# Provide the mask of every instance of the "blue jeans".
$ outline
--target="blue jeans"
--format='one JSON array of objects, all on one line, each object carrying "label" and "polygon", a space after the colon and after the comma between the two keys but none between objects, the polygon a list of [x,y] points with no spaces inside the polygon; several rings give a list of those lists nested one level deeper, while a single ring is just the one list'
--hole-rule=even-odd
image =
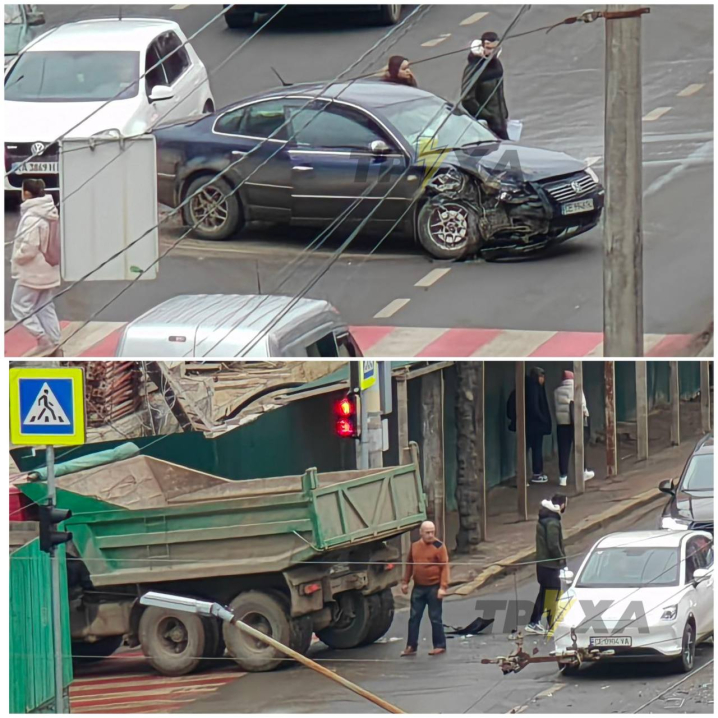
[{"label": "blue jeans", "polygon": [[417,650],[420,626],[423,617],[424,611],[427,606],[432,628],[432,640],[434,648],[446,648],[446,641],[442,617],[442,600],[438,596],[439,585],[427,586],[414,585],[411,596],[411,604],[407,647]]}]

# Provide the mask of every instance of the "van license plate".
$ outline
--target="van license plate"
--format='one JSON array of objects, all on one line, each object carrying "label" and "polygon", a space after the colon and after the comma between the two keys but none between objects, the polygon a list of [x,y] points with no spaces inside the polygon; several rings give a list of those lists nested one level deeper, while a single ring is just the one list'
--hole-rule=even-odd
[{"label": "van license plate", "polygon": [[589,642],[590,647],[632,647],[632,638],[630,637],[611,636],[613,637],[590,637]]},{"label": "van license plate", "polygon": [[26,162],[25,164],[19,163],[14,166],[18,169],[13,169],[14,173],[19,175],[24,174],[57,174],[59,171],[59,162]]},{"label": "van license plate", "polygon": [[590,199],[582,200],[566,204],[562,206],[562,215],[570,215],[593,210],[594,208],[594,202],[592,198]]}]

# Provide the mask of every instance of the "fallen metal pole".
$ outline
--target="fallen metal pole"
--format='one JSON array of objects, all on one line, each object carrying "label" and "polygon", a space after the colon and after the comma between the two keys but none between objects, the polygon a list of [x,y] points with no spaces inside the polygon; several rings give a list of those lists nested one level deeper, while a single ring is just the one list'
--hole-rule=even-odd
[{"label": "fallen metal pole", "polygon": [[288,656],[370,701],[390,713],[399,714],[404,714],[405,712],[354,683],[338,675],[314,661],[288,647],[232,616],[232,619],[221,617],[257,640],[273,647]]}]

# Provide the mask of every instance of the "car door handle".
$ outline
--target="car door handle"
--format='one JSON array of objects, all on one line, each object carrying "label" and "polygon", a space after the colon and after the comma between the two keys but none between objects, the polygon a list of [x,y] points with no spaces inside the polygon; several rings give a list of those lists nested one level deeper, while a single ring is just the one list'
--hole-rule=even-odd
[{"label": "car door handle", "polygon": [[292,170],[302,172],[311,171],[314,169],[312,166],[304,165],[301,165],[297,166],[293,166]]}]

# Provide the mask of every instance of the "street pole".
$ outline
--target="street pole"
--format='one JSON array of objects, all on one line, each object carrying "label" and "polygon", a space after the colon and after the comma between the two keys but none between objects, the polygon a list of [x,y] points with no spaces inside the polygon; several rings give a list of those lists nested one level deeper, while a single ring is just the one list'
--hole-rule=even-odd
[{"label": "street pole", "polygon": [[518,513],[522,520],[528,520],[527,472],[526,422],[525,387],[525,362],[518,360],[515,364],[515,387],[516,407],[517,469]]},{"label": "street pole", "polygon": [[637,361],[635,366],[636,382],[636,416],[637,428],[636,432],[637,440],[637,457],[639,461],[648,459],[649,447],[648,424],[647,370],[647,363],[644,361]]},{"label": "street pole", "polygon": [[605,361],[604,366],[605,392],[605,422],[607,477],[617,476],[618,472],[618,458],[616,412],[615,383],[615,361]]},{"label": "street pole", "polygon": [[381,371],[381,362],[377,362],[377,378],[374,384],[363,392],[362,415],[366,409],[366,423],[362,428],[366,427],[367,468],[383,468],[383,434],[381,405],[380,382],[378,376]]},{"label": "street pole", "polygon": [[[643,357],[643,342],[643,250],[642,227],[642,108],[641,65],[641,15],[637,13],[632,16],[606,20],[605,107],[605,160],[604,277],[604,357]],[[609,5],[608,12],[630,12],[638,8],[632,5]]]},{"label": "street pole", "polygon": [[574,382],[573,413],[574,435],[574,481],[577,494],[581,494],[585,492],[584,473],[585,461],[583,406],[583,365],[581,361],[573,361]]},{"label": "street pole", "polygon": [[708,434],[711,430],[711,408],[710,385],[710,363],[707,361],[700,361],[700,377],[701,417],[702,432]]},{"label": "street pole", "polygon": [[[52,546],[50,554],[51,574],[51,602],[53,633],[54,661],[55,712],[59,714],[67,712],[64,697],[64,686],[62,642],[61,603],[61,593],[60,570],[58,552],[58,546]],[[56,488],[54,467],[55,461],[54,446],[47,445],[46,450],[47,488],[48,506],[54,507],[56,503]]]},{"label": "street pole", "polygon": [[679,365],[677,361],[669,361],[670,373],[670,384],[671,422],[671,444],[674,446],[680,446],[680,386]]}]

